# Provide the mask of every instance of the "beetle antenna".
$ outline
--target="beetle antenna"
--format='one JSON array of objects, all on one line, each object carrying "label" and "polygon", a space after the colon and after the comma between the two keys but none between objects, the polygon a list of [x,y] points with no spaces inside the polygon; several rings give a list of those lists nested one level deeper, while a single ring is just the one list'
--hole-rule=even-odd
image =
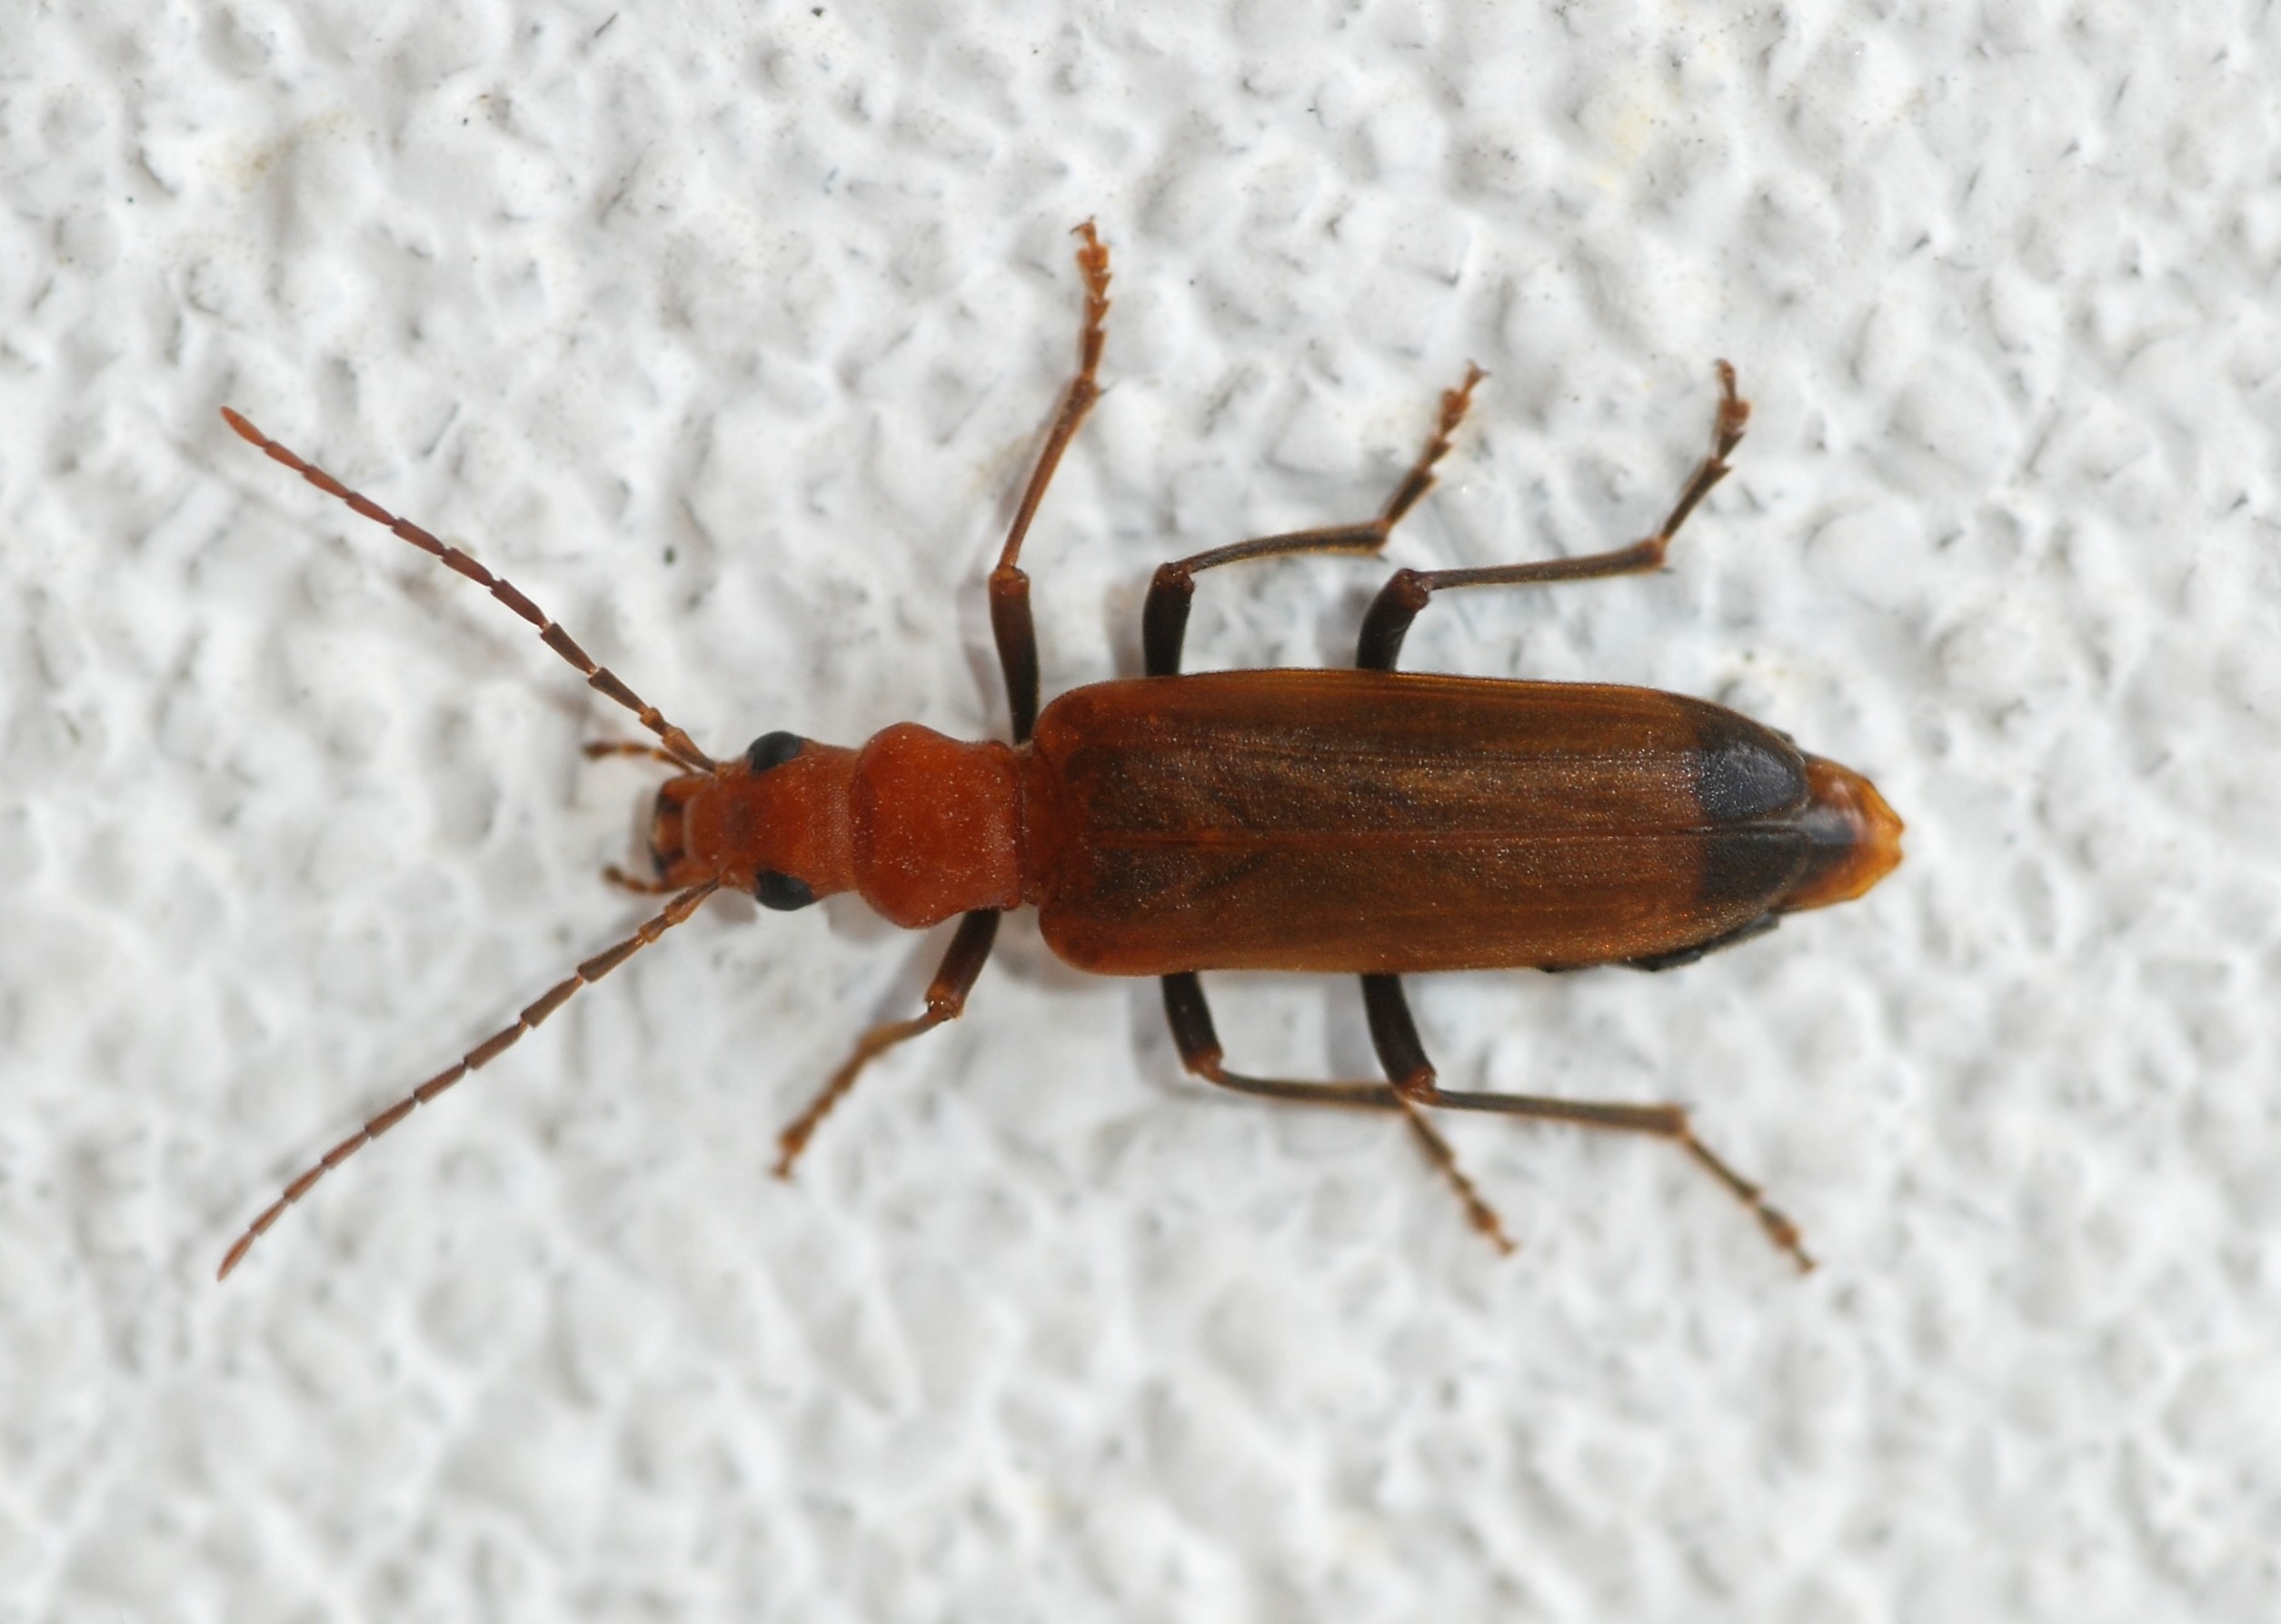
[{"label": "beetle antenna", "polygon": [[681,764],[699,772],[712,772],[718,765],[679,728],[671,723],[606,667],[599,665],[563,630],[523,593],[461,549],[448,545],[420,526],[391,513],[278,442],[268,438],[246,418],[225,405],[220,414],[238,435],[324,493],[486,589],[504,605],[536,628],[543,642],[585,677],[590,686],[634,713]]},{"label": "beetle antenna", "polygon": [[250,1224],[224,1256],[217,1271],[217,1280],[225,1279],[243,1260],[256,1240],[334,1169],[474,1070],[487,1064],[566,1002],[580,988],[597,981],[674,926],[685,922],[721,882],[713,879],[681,892],[658,913],[617,944],[579,964],[573,972],[519,1013],[514,1022],[500,1030],[341,1141],[285,1186],[279,1197]]}]

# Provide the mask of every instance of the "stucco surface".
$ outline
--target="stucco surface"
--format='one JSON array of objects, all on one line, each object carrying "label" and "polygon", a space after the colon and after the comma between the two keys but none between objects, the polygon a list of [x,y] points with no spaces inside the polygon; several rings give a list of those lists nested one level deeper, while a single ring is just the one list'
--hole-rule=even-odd
[{"label": "stucco surface", "polygon": [[[2281,767],[2276,24],[2255,6],[681,5],[94,4],[0,15],[0,1620],[643,1619],[2254,1620],[2281,1615],[2281,1086],[2276,1082]],[[1474,1119],[1445,1126],[1521,1250],[1487,1249],[1396,1124],[1215,1098],[1180,1074],[1151,985],[1078,977],[1013,921],[965,1019],[880,1065],[781,1184],[772,1137],[866,1024],[911,1010],[940,951],[837,902],[789,917],[721,900],[313,1194],[219,1287],[220,1253],[286,1177],[645,914],[596,873],[630,854],[652,776],[577,748],[631,729],[498,606],[240,444],[224,404],[497,567],[715,752],[779,727],[843,742],[904,718],[969,737],[1005,728],[981,583],[1074,349],[1073,224],[1091,216],[1116,256],[1103,400],[1054,487],[1030,546],[1047,691],[1138,669],[1140,594],[1165,556],[1376,509],[1469,359],[1491,374],[1397,562],[1452,566],[1597,550],[1648,529],[1704,443],[1722,355],[1758,407],[1737,466],[1658,578],[1437,603],[1408,645],[1420,668],[1651,683],[1728,702],[1871,774],[1908,822],[1907,862],[1873,897],[1672,975],[1456,976],[1414,988],[1426,1040],[1454,1085],[1691,1103],[1705,1134],[1800,1220],[1823,1267],[1801,1280],[1708,1181],[1663,1147]],[[1198,665],[1341,663],[1384,566],[1329,559],[1228,572],[1201,585],[1190,646]],[[1299,1076],[1368,1075],[1371,1054],[1350,983],[1214,980],[1232,1064]]]}]

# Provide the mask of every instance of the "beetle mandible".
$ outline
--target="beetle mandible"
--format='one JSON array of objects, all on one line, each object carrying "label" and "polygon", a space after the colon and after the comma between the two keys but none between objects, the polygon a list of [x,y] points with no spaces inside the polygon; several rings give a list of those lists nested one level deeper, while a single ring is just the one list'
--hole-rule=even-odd
[{"label": "beetle mandible", "polygon": [[[1750,413],[1723,360],[1711,445],[1655,534],[1625,548],[1555,561],[1393,574],[1365,613],[1354,669],[1179,673],[1196,575],[1230,563],[1307,553],[1375,554],[1428,489],[1483,374],[1476,366],[1443,398],[1432,436],[1375,518],[1211,547],[1158,568],[1142,608],[1145,676],[1076,688],[1039,712],[1037,649],[1021,548],[1059,462],[1096,400],[1111,276],[1108,253],[1090,221],[1076,229],[1086,299],[1078,360],[988,583],[992,630],[1008,692],[1012,742],[964,742],[903,722],[850,750],[775,731],[719,762],[584,651],[526,596],[463,551],[377,506],[224,407],[231,429],[315,486],[487,589],[602,693],[635,714],[658,742],[591,742],[587,756],[638,754],[674,770],[656,796],[651,839],[654,878],[604,872],[618,885],[670,900],[630,937],[583,963],[501,1030],[340,1142],[284,1188],[227,1251],[220,1276],[327,1172],[514,1041],[725,887],[784,911],[851,889],[893,924],[918,930],[962,915],[918,1016],[873,1027],[781,1137],[777,1173],[786,1177],[820,1124],[880,1053],[961,1014],[1008,910],[1034,904],[1044,941],[1063,961],[1090,972],[1160,978],[1171,1033],[1184,1067],[1214,1085],[1265,1098],[1399,1114],[1486,1238],[1509,1250],[1500,1222],[1425,1114],[1428,1108],[1477,1111],[1656,1136],[1676,1143],[1747,1207],[1801,1270],[1813,1267],[1795,1226],[1692,1132],[1686,1109],[1445,1090],[1414,1026],[1399,978],[1414,972],[1496,968],[1671,967],[1773,928],[1782,914],[1860,897],[1898,862],[1902,824],[1867,779],[1722,706],[1649,689],[1404,673],[1395,667],[1408,628],[1437,591],[1604,578],[1659,569],[1674,534],[1726,473]],[[1211,969],[1358,974],[1383,1081],[1303,1081],[1228,1070],[1198,973]]]}]

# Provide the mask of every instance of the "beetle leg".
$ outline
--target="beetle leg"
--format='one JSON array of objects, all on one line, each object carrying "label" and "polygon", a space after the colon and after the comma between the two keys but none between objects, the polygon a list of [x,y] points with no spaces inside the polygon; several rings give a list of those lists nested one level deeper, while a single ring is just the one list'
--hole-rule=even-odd
[{"label": "beetle leg", "polygon": [[1220,565],[1265,557],[1322,552],[1376,553],[1383,548],[1393,528],[1434,484],[1434,467],[1449,449],[1451,437],[1467,412],[1473,389],[1487,374],[1471,364],[1460,386],[1444,393],[1437,426],[1431,437],[1380,514],[1369,521],[1256,538],[1209,550],[1159,566],[1143,607],[1144,664],[1148,675],[1172,675],[1179,672],[1196,573]]},{"label": "beetle leg", "polygon": [[1102,349],[1111,276],[1108,253],[1090,219],[1075,229],[1084,242],[1076,256],[1086,284],[1086,311],[1080,341],[1080,369],[1068,388],[1034,467],[988,585],[993,633],[1008,690],[1013,740],[1017,744],[1029,740],[1038,708],[1038,658],[1028,575],[1017,566],[1020,549],[1061,456],[1101,392],[1095,377]]},{"label": "beetle leg", "polygon": [[966,913],[927,991],[925,1012],[914,1018],[876,1025],[861,1038],[852,1053],[800,1115],[779,1136],[780,1156],[773,1171],[786,1179],[819,1125],[850,1091],[863,1067],[885,1051],[959,1016],[991,953],[1001,916],[996,911],[978,911]]},{"label": "beetle leg", "polygon": [[1613,1104],[1515,1095],[1441,1090],[1420,1046],[1398,977],[1366,974],[1361,980],[1374,1043],[1406,1100],[1419,1106],[1489,1111],[1614,1131],[1646,1133],[1677,1143],[1756,1216],[1770,1240],[1791,1257],[1803,1273],[1815,1267],[1794,1224],[1766,1201],[1759,1187],[1740,1176],[1700,1141],[1690,1129],[1687,1110],[1680,1106]]},{"label": "beetle leg", "polygon": [[1749,404],[1738,396],[1733,368],[1723,360],[1716,363],[1721,387],[1710,453],[1698,464],[1657,534],[1627,547],[1579,557],[1484,568],[1428,572],[1402,569],[1391,577],[1367,612],[1359,639],[1357,665],[1363,669],[1392,671],[1409,626],[1437,590],[1478,586],[1526,584],[1602,578],[1656,571],[1662,566],[1670,542],[1704,496],[1731,470],[1726,459],[1738,445],[1749,415]]},{"label": "beetle leg", "polygon": [[1185,1068],[1215,1085],[1249,1095],[1292,1102],[1401,1111],[1428,1157],[1450,1181],[1474,1226],[1503,1253],[1515,1250],[1497,1216],[1457,1162],[1454,1152],[1398,1085],[1352,1082],[1313,1082],[1257,1078],[1227,1071],[1221,1063],[1222,1052],[1197,974],[1190,972],[1161,977],[1168,1021]]}]

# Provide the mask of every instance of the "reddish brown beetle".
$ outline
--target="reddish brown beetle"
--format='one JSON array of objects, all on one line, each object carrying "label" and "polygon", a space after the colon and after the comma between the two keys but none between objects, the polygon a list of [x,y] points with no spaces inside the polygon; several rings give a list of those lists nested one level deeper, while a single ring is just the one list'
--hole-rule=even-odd
[{"label": "reddish brown beetle", "polygon": [[[634,934],[579,967],[502,1030],[328,1151],[255,1220],[222,1260],[221,1274],[326,1173],[729,886],[783,910],[851,889],[892,923],[917,929],[964,915],[917,1017],[873,1028],[781,1140],[782,1175],[872,1058],[961,1013],[1007,910],[1035,904],[1047,944],[1080,970],[1160,978],[1172,1035],[1186,1068],[1217,1085],[1266,1098],[1397,1111],[1494,1243],[1509,1242],[1422,1108],[1472,1110],[1654,1135],[1677,1142],[1747,1206],[1801,1269],[1812,1266],[1791,1223],[1693,1135],[1685,1109],[1447,1091],[1438,1084],[1400,988],[1403,973],[1483,968],[1671,967],[1772,928],[1781,914],[1859,897],[1898,862],[1901,824],[1868,781],[1737,713],[1701,701],[1641,688],[1414,675],[1393,669],[1409,625],[1437,590],[1599,578],[1656,570],[1681,523],[1726,473],[1749,414],[1723,361],[1712,444],[1655,536],[1604,554],[1482,569],[1396,573],[1365,614],[1355,670],[1178,674],[1196,573],[1246,560],[1320,551],[1373,554],[1427,490],[1482,373],[1444,394],[1436,432],[1377,518],[1216,547],[1159,568],[1142,611],[1146,676],[1072,690],[1039,713],[1037,651],[1020,549],[1059,460],[1097,397],[1110,262],[1089,221],[1078,256],[1088,293],[1078,371],[1053,422],[989,583],[992,626],[1009,694],[1014,742],[963,742],[902,722],[852,751],[772,732],[734,760],[716,762],[582,649],[525,596],[461,551],[382,509],[224,409],[233,430],[321,489],[490,590],[603,693],[638,715],[658,744],[593,743],[588,755],[639,753],[678,770],[658,791],[652,841],[655,879],[610,878],[671,901]],[[1253,1077],[1226,1070],[1198,973],[1208,969],[1356,973],[1386,1081],[1310,1082]]]}]

